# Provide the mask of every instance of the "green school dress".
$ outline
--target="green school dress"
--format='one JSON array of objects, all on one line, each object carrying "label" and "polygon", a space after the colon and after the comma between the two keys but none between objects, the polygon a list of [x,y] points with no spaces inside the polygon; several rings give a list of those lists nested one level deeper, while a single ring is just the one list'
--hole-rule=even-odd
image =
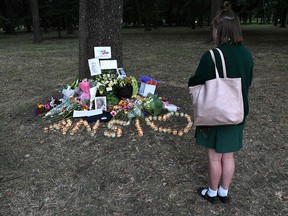
[{"label": "green school dress", "polygon": [[[249,112],[248,91],[252,81],[253,63],[253,59],[251,54],[245,46],[241,45],[222,44],[217,47],[223,52],[226,64],[227,74],[228,78],[235,78],[242,77],[242,90],[244,105],[244,118],[243,122],[237,125],[213,126],[197,126],[195,133],[196,143],[201,146],[214,149],[219,153],[235,152],[242,148],[243,138],[243,131],[246,118]],[[203,84],[208,80],[216,78],[215,77],[214,65],[209,50],[201,57],[201,59],[194,75],[189,78],[188,86],[193,86]],[[216,59],[217,67],[220,77],[223,77],[223,73],[220,55],[215,49],[213,49]]]}]

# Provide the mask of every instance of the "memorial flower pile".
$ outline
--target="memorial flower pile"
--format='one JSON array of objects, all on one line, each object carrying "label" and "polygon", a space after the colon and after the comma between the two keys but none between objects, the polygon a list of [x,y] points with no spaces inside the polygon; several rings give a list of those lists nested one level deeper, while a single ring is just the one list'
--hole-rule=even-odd
[{"label": "memorial flower pile", "polygon": [[[104,133],[104,136],[111,137],[121,137],[123,134],[123,129],[128,126],[133,122],[137,130],[138,136],[143,136],[144,133],[140,123],[144,123],[153,130],[158,132],[182,136],[190,130],[192,126],[192,122],[190,116],[186,114],[177,112],[180,108],[170,103],[166,98],[155,95],[155,90],[159,83],[158,81],[150,77],[144,76],[140,76],[138,80],[135,77],[126,75],[125,71],[121,68],[117,68],[117,60],[106,60],[100,61],[100,59],[107,59],[111,58],[111,51],[110,47],[94,47],[95,58],[88,60],[91,76],[92,77],[83,79],[78,78],[70,84],[66,84],[60,89],[61,95],[58,99],[54,98],[50,98],[49,102],[38,104],[36,110],[37,114],[52,122],[49,126],[44,128],[44,132],[59,130],[64,134],[68,134],[73,135],[79,131],[85,131],[92,136],[95,136],[101,122],[107,123],[107,129]],[[184,117],[187,121],[186,127],[182,129],[178,129],[170,127],[158,126],[154,121],[166,121],[173,117]],[[140,82],[140,87],[139,89],[138,82]]]},{"label": "memorial flower pile", "polygon": [[[179,108],[173,104],[170,104],[166,98],[157,96],[150,92],[146,97],[139,94],[138,82],[133,76],[124,77],[120,77],[115,73],[111,73],[107,70],[103,74],[94,76],[89,79],[77,79],[69,85],[65,85],[61,90],[62,98],[58,99],[51,98],[49,103],[37,104],[37,114],[42,115],[47,119],[56,122],[44,128],[44,132],[59,130],[64,134],[68,134],[73,135],[84,128],[91,136],[95,136],[100,123],[102,120],[101,116],[105,114],[105,122],[107,122],[107,128],[103,135],[111,138],[123,136],[123,127],[129,126],[133,121],[137,131],[138,136],[143,136],[144,133],[140,123],[140,120],[156,132],[182,136],[190,130],[192,126],[192,122],[190,116],[186,114],[178,112]],[[75,118],[76,122],[73,125],[73,112],[76,110],[88,111],[95,110],[95,105],[94,101],[98,96],[106,98],[107,106],[103,112],[95,116],[79,118]],[[182,129],[178,129],[169,127],[157,126],[154,121],[162,121],[164,122],[173,117],[185,117],[187,121],[186,127]],[[139,80],[142,82],[143,77]],[[90,90],[94,88],[94,92]]]},{"label": "memorial flower pile", "polygon": [[[138,87],[138,81],[132,76],[121,77],[113,70],[104,70],[102,74],[96,75],[88,79],[77,79],[69,85],[65,85],[61,90],[62,98],[58,99],[58,104],[57,105],[49,103],[45,104],[38,104],[37,109],[37,114],[44,114],[44,117],[47,118],[59,120],[73,116],[72,115],[74,110],[90,110],[95,109],[94,101],[95,97],[104,96],[107,103],[106,111],[110,112],[113,117],[118,113],[122,115],[128,118],[132,118],[136,116],[142,117],[146,113],[158,115],[163,111],[163,104],[161,99],[152,94],[146,97],[138,95],[139,88]],[[95,92],[91,92],[91,88],[95,87]]]}]

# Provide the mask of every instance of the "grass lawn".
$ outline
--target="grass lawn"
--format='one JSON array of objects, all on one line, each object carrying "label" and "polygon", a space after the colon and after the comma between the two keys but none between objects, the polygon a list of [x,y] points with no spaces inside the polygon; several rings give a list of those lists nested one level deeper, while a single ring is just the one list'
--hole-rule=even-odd
[{"label": "grass lawn", "polygon": [[[63,135],[57,131],[44,133],[43,128],[48,123],[34,113],[37,103],[45,102],[52,96],[59,96],[58,89],[74,81],[78,74],[78,43],[77,34],[70,36],[64,34],[62,39],[57,39],[57,33],[50,32],[43,35],[44,41],[39,45],[32,44],[33,34],[21,33],[15,36],[0,35],[0,51],[1,95],[0,113],[1,117],[0,130],[0,215],[46,215],[111,215],[115,216],[130,215],[163,215],[167,216],[186,215],[288,215],[288,120],[287,116],[288,92],[288,30],[272,26],[242,26],[245,43],[252,53],[255,64],[253,84],[250,91],[250,111],[245,130],[243,149],[235,154],[236,162],[236,171],[234,181],[230,189],[232,200],[231,204],[211,206],[195,194],[198,187],[207,185],[207,167],[204,149],[196,146],[193,138],[194,128],[182,137],[154,132],[142,123],[144,136],[139,138],[133,125],[126,127],[122,137],[114,139],[105,137],[103,133],[107,128],[102,122],[95,138],[83,131],[73,135]],[[123,63],[127,75],[138,77],[142,75],[150,76],[160,81],[156,93],[160,96],[167,97],[170,102],[180,107],[181,112],[192,114],[187,87],[188,79],[194,72],[203,53],[215,45],[207,42],[209,27],[194,30],[177,27],[173,28],[161,28],[146,32],[142,29],[123,29]],[[182,128],[185,122],[176,118],[170,122],[174,127]]]}]

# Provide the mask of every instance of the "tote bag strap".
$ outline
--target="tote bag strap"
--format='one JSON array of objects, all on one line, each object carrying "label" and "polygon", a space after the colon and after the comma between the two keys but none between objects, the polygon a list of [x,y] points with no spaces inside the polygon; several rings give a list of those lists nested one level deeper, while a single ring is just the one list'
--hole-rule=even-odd
[{"label": "tote bag strap", "polygon": [[219,75],[218,70],[216,64],[215,56],[213,51],[211,50],[209,50],[209,51],[211,55],[211,57],[214,63],[215,70],[215,74],[216,78],[219,78]]},{"label": "tote bag strap", "polygon": [[224,78],[227,78],[227,74],[225,61],[224,56],[222,52],[219,48],[217,48],[215,49],[219,52],[221,59],[222,63],[223,75]]}]

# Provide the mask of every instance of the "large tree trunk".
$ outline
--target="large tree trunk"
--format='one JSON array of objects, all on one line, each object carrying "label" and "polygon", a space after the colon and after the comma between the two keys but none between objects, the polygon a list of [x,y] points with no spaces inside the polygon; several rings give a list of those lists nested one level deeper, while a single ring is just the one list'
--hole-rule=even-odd
[{"label": "large tree trunk", "polygon": [[87,78],[91,77],[88,65],[88,59],[94,58],[94,47],[101,46],[111,46],[112,59],[118,61],[118,67],[123,67],[122,58],[122,30],[123,0],[80,0],[79,17],[79,74],[80,78]]},{"label": "large tree trunk", "polygon": [[210,19],[213,20],[217,13],[220,9],[223,4],[223,0],[211,0],[211,8],[210,15]]},{"label": "large tree trunk", "polygon": [[[211,4],[210,19],[210,23],[213,20],[217,13],[220,9],[223,4],[223,0],[211,0]],[[212,26],[211,29],[209,38],[209,42],[212,42],[213,40]]]},{"label": "large tree trunk", "polygon": [[142,15],[141,6],[141,2],[138,1],[140,0],[135,0],[136,8],[137,8],[138,20],[138,27],[140,27],[141,29],[142,25]]},{"label": "large tree trunk", "polygon": [[42,40],[42,36],[40,24],[40,19],[38,7],[38,0],[30,0],[31,14],[32,12],[33,29],[34,39],[34,43],[40,43]]},{"label": "large tree trunk", "polygon": [[70,15],[69,14],[66,18],[66,24],[67,30],[67,34],[73,34],[74,30],[73,27],[72,16]]},{"label": "large tree trunk", "polygon": [[5,0],[6,10],[8,21],[6,28],[6,33],[11,35],[15,35],[16,33],[15,28],[15,24],[13,16],[12,7],[12,3],[11,5],[12,0]]},{"label": "large tree trunk", "polygon": [[154,2],[151,0],[144,0],[144,8],[145,24],[145,31],[149,31],[151,30],[151,26],[152,16],[151,18],[152,14],[151,16],[153,8],[153,6]]},{"label": "large tree trunk", "polygon": [[282,1],[281,13],[280,17],[281,15],[280,20],[281,20],[280,27],[282,28],[286,28],[287,21],[288,11],[288,3],[284,1]]},{"label": "large tree trunk", "polygon": [[196,6],[196,0],[191,0],[191,23],[192,21],[191,25],[192,29],[195,29],[195,19],[196,15],[195,17],[196,9],[197,9]]}]

